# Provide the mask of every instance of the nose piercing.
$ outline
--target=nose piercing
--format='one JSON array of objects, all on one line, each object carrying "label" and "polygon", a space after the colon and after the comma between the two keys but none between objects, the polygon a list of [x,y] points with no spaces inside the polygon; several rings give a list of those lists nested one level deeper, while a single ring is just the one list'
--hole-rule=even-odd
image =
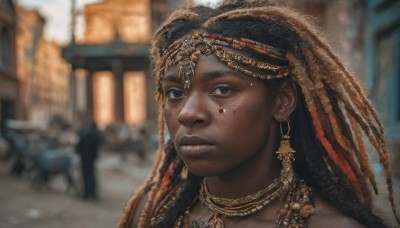
[{"label": "nose piercing", "polygon": [[225,112],[225,109],[221,108],[217,111],[219,111],[219,113],[221,113]]}]

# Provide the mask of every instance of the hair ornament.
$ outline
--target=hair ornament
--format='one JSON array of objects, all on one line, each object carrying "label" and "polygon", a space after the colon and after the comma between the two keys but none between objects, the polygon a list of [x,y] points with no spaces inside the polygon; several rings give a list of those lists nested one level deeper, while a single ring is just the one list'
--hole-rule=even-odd
[{"label": "hair ornament", "polygon": [[[164,57],[161,61],[161,68],[160,77],[163,77],[166,69],[171,66],[177,64],[179,67],[179,78],[183,80],[184,85],[184,89],[190,89],[191,79],[194,75],[194,69],[198,60],[201,55],[208,55],[213,54],[223,63],[233,70],[257,78],[270,80],[289,76],[289,70],[288,63],[285,56],[285,52],[269,45],[258,42],[245,38],[232,38],[216,34],[195,32],[175,42],[170,45],[163,54]],[[244,54],[253,52],[266,56],[265,61],[258,61]],[[274,63],[267,62],[272,59]],[[277,61],[282,64],[276,64]]]}]

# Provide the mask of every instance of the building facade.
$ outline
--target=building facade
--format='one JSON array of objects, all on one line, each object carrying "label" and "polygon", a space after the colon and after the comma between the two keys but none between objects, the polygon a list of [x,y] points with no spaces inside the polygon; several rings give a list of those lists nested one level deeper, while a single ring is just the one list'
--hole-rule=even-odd
[{"label": "building facade", "polygon": [[17,55],[17,70],[20,83],[19,88],[20,94],[19,105],[22,112],[20,119],[46,123],[54,116],[62,116],[67,119],[71,119],[71,113],[69,107],[69,65],[61,56],[61,49],[59,45],[53,41],[45,39],[43,35],[43,30],[45,23],[44,17],[40,15],[38,11],[17,7],[17,14],[18,20],[17,29],[17,37],[16,41],[17,45],[16,51]]},{"label": "building facade", "polygon": [[137,126],[152,125],[156,115],[155,104],[153,97],[153,82],[149,76],[149,62],[148,53],[151,34],[151,6],[149,0],[106,0],[102,2],[86,5],[84,11],[85,28],[83,37],[74,39],[63,51],[63,56],[72,66],[73,78],[73,102],[76,115],[82,119],[93,119],[99,124],[104,126],[115,123],[124,123]]},{"label": "building facade", "polygon": [[36,54],[36,59],[35,76],[33,84],[34,90],[32,94],[32,102],[29,106],[30,114],[29,119],[40,121],[48,121],[54,116],[62,116],[67,119],[71,120],[70,116],[71,114],[69,110],[69,65],[61,56],[61,48],[56,42],[47,40],[41,37],[38,44],[38,50]]},{"label": "building facade", "polygon": [[35,80],[37,60],[36,55],[38,50],[39,40],[42,39],[43,31],[45,20],[39,13],[37,10],[28,10],[21,7],[17,7],[17,16],[18,18],[16,43],[17,71],[20,82],[19,88],[20,90],[20,94],[19,105],[22,111],[21,119],[30,119],[30,104],[34,104],[35,84]]},{"label": "building facade", "polygon": [[19,82],[16,69],[16,56],[15,58],[16,48],[15,40],[16,32],[16,12],[14,4],[11,0],[1,0],[0,3],[0,127],[3,127],[7,119],[17,119],[20,113],[18,108],[19,90]]}]

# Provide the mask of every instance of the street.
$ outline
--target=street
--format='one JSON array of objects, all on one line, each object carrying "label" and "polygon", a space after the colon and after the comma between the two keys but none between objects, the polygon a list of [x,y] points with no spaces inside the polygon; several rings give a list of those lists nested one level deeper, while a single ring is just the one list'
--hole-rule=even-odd
[{"label": "street", "polygon": [[83,201],[76,193],[66,192],[66,183],[62,177],[55,177],[47,186],[38,191],[33,189],[27,177],[15,177],[8,174],[9,166],[8,162],[1,160],[0,165],[0,228],[20,228],[24,227],[37,228],[89,228],[93,227],[100,228],[105,228],[116,227],[126,202],[136,188],[142,184],[152,167],[153,159],[149,158],[145,161],[140,161],[133,153],[121,159],[119,154],[107,152],[102,152],[100,157],[97,162],[98,184],[99,195],[100,199],[96,201]]},{"label": "street", "polygon": [[[120,154],[108,152],[102,152],[97,164],[99,192],[100,198],[98,201],[84,201],[78,197],[76,193],[66,192],[66,183],[62,177],[57,177],[50,182],[47,188],[44,188],[39,191],[34,190],[26,176],[20,177],[16,177],[8,175],[9,163],[0,159],[0,228],[23,228],[27,227],[34,228],[106,228],[116,227],[126,202],[136,188],[141,185],[151,170],[152,165],[154,161],[154,153],[151,154],[146,161],[140,161],[134,153],[121,158]],[[383,178],[382,173],[378,172],[378,182],[379,192],[384,193],[377,197],[374,203],[380,215],[387,221],[392,221],[389,227],[397,227],[397,225],[393,220],[393,215],[387,200],[387,195]],[[400,204],[399,196],[400,188],[400,182],[397,176],[394,180],[394,194],[398,207]]]}]

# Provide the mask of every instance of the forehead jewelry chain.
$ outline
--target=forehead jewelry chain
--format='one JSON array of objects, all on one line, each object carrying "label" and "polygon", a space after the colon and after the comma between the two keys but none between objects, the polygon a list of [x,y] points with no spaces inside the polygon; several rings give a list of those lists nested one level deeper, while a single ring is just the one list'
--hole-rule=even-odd
[{"label": "forehead jewelry chain", "polygon": [[[194,69],[198,60],[201,55],[207,55],[214,54],[219,60],[230,68],[246,75],[257,78],[266,79],[275,79],[289,76],[289,69],[287,61],[285,57],[285,52],[271,46],[247,39],[243,38],[231,38],[213,34],[205,33],[196,33],[196,32],[172,43],[165,51],[161,60],[161,69],[158,77],[163,77],[167,68],[175,64],[179,65],[179,76],[183,81],[185,89],[189,89],[191,85],[191,79],[194,75]],[[253,52],[266,56],[265,61],[259,61],[246,56],[242,53]],[[268,63],[269,59],[279,62],[276,63]],[[231,50],[236,50],[240,52],[234,52]]]},{"label": "forehead jewelry chain", "polygon": [[191,85],[191,79],[194,75],[194,69],[200,55],[208,55],[214,52],[213,51],[212,47],[208,45],[200,39],[197,33],[193,33],[192,35],[186,36],[183,40],[172,44],[169,49],[165,52],[166,59],[162,61],[163,69],[164,69],[174,64],[179,64],[179,78],[183,79],[184,83],[184,89],[188,90]]},{"label": "forehead jewelry chain", "polygon": [[179,77],[183,79],[184,81],[184,89],[189,89],[191,83],[190,78],[195,75],[194,74],[194,68],[199,54],[195,47],[196,45],[193,39],[185,39],[182,45],[182,51],[178,54],[177,59],[180,59],[179,63],[178,61],[179,67]]}]

